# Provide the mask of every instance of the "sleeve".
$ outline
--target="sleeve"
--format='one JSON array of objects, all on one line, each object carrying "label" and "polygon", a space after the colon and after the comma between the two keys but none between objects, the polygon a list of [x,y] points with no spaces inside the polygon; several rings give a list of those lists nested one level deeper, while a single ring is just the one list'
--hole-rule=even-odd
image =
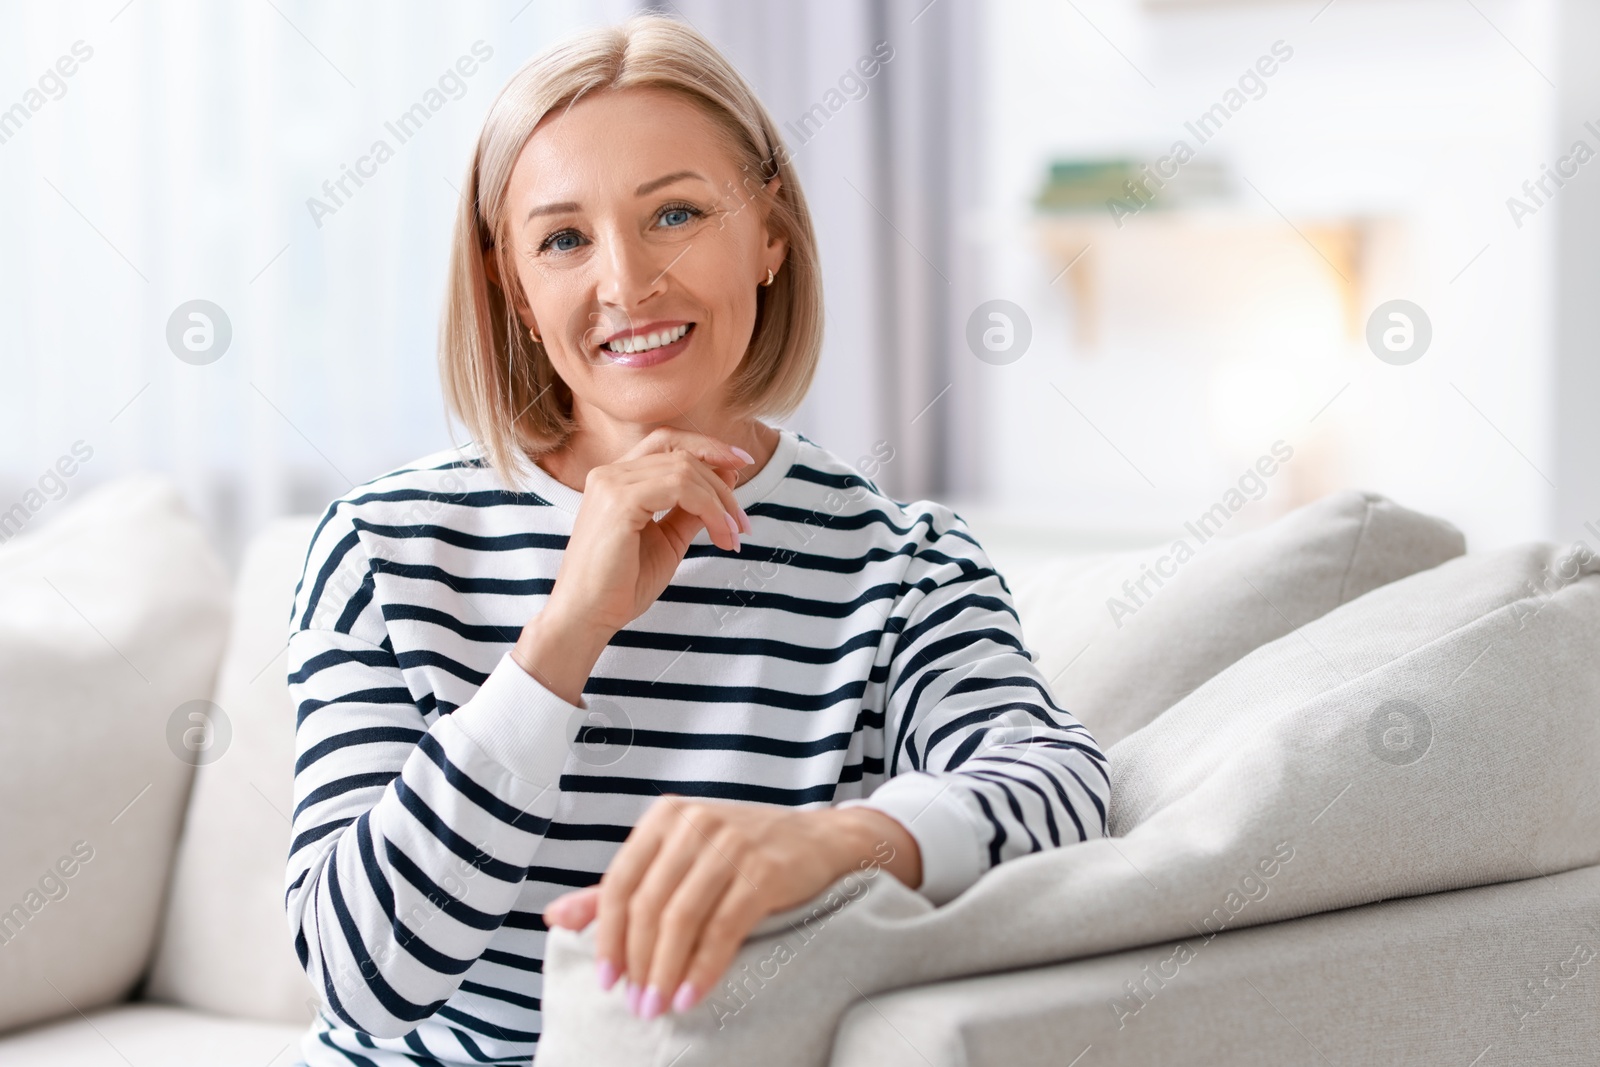
[{"label": "sleeve", "polygon": [[337,503],[314,536],[294,605],[288,649],[288,683],[296,720],[293,832],[286,872],[286,912],[297,955],[328,1013],[371,1036],[401,1037],[434,1013],[454,1020],[457,1013],[443,1006],[508,916],[554,811],[560,774],[569,750],[564,733],[576,708],[553,695],[505,654],[469,701],[427,725],[402,672],[372,601],[370,565],[348,518],[340,521]]},{"label": "sleeve", "polygon": [[1008,590],[960,519],[950,514],[949,525],[918,548],[898,615],[903,624],[891,653],[885,685],[886,780],[869,797],[841,802],[840,806],[868,805],[897,819],[916,840],[921,854],[923,878],[919,891],[937,905],[956,897],[990,868],[1017,856],[1106,836],[1110,789],[1107,759],[1085,726],[1056,704],[1024,641]]}]

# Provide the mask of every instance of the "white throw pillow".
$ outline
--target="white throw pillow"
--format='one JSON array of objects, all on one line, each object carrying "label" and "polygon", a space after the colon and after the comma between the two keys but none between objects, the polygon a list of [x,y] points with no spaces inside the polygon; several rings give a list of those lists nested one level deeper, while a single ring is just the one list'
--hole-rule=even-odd
[{"label": "white throw pillow", "polygon": [[235,624],[222,664],[214,700],[228,717],[233,733],[227,750],[198,769],[178,854],[166,919],[146,996],[218,1013],[274,1021],[309,1023],[314,1014],[314,992],[295,956],[284,910],[284,871],[289,848],[294,754],[294,715],[286,685],[284,655],[292,600],[315,518],[280,519],[253,540],[242,564],[234,606]]},{"label": "white throw pillow", "polygon": [[128,995],[149,960],[193,768],[180,755],[189,701],[209,699],[228,622],[228,576],[170,483],[140,475],[110,483],[64,505],[54,519],[0,545],[0,740],[8,764],[0,783],[0,1030],[104,1005]]},{"label": "white throw pillow", "polygon": [[1015,601],[1026,638],[1059,703],[1081,720],[1104,749],[1139,729],[1247,653],[1384,584],[1436,566],[1464,552],[1462,533],[1444,520],[1414,512],[1376,494],[1349,490],[1328,495],[1250,533],[1205,539],[1193,523],[1167,547],[1091,558],[1067,558],[1029,571],[1016,590]]}]

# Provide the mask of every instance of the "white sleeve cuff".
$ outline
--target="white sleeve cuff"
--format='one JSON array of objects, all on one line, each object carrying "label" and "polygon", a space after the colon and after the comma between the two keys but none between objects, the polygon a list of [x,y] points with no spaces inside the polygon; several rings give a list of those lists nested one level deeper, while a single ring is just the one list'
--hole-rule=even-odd
[{"label": "white sleeve cuff", "polygon": [[866,806],[879,810],[899,821],[917,842],[921,858],[922,879],[918,891],[937,906],[948,902],[978,880],[986,867],[984,860],[985,832],[963,805],[958,791],[946,778],[923,772],[908,772],[891,778],[866,798],[841,801],[836,807]]},{"label": "white sleeve cuff", "polygon": [[574,730],[580,709],[552,693],[521,667],[506,652],[474,696],[447,717],[475,745],[519,779],[555,791],[570,751],[569,730]]}]

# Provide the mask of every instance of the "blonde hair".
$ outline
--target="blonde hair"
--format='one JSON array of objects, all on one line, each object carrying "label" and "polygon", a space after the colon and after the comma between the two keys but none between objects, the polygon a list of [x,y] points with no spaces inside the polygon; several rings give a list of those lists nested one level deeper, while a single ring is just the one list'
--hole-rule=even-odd
[{"label": "blonde hair", "polygon": [[[798,178],[772,119],[747,83],[709,41],[687,25],[660,15],[639,15],[615,26],[585,32],[529,60],[504,86],[489,110],[468,170],[454,229],[439,356],[445,402],[470,432],[491,464],[513,488],[520,486],[528,458],[561,447],[574,429],[569,388],[560,380],[543,346],[523,329],[507,292],[485,275],[484,253],[493,247],[500,280],[516,284],[506,216],[507,190],[514,165],[536,125],[549,113],[593,92],[648,87],[679,92],[704,109],[726,133],[745,177],[741,198],[759,197],[773,233],[787,240],[786,260],[770,286],[759,289],[757,318],[748,349],[729,384],[729,404],[739,416],[784,415],[799,405],[813,378],[821,343],[823,313],[815,234]],[[775,197],[764,190],[774,175],[781,180]]]}]

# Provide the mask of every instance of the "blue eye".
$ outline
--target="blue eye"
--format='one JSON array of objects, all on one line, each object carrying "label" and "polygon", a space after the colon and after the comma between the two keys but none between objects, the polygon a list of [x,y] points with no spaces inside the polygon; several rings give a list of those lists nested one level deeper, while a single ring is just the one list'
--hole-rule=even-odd
[{"label": "blue eye", "polygon": [[659,221],[669,228],[681,227],[689,222],[700,213],[697,210],[686,206],[675,206],[664,209],[659,217]]},{"label": "blue eye", "polygon": [[544,247],[563,252],[572,251],[579,246],[581,239],[575,231],[567,230],[551,235],[544,243]]}]

